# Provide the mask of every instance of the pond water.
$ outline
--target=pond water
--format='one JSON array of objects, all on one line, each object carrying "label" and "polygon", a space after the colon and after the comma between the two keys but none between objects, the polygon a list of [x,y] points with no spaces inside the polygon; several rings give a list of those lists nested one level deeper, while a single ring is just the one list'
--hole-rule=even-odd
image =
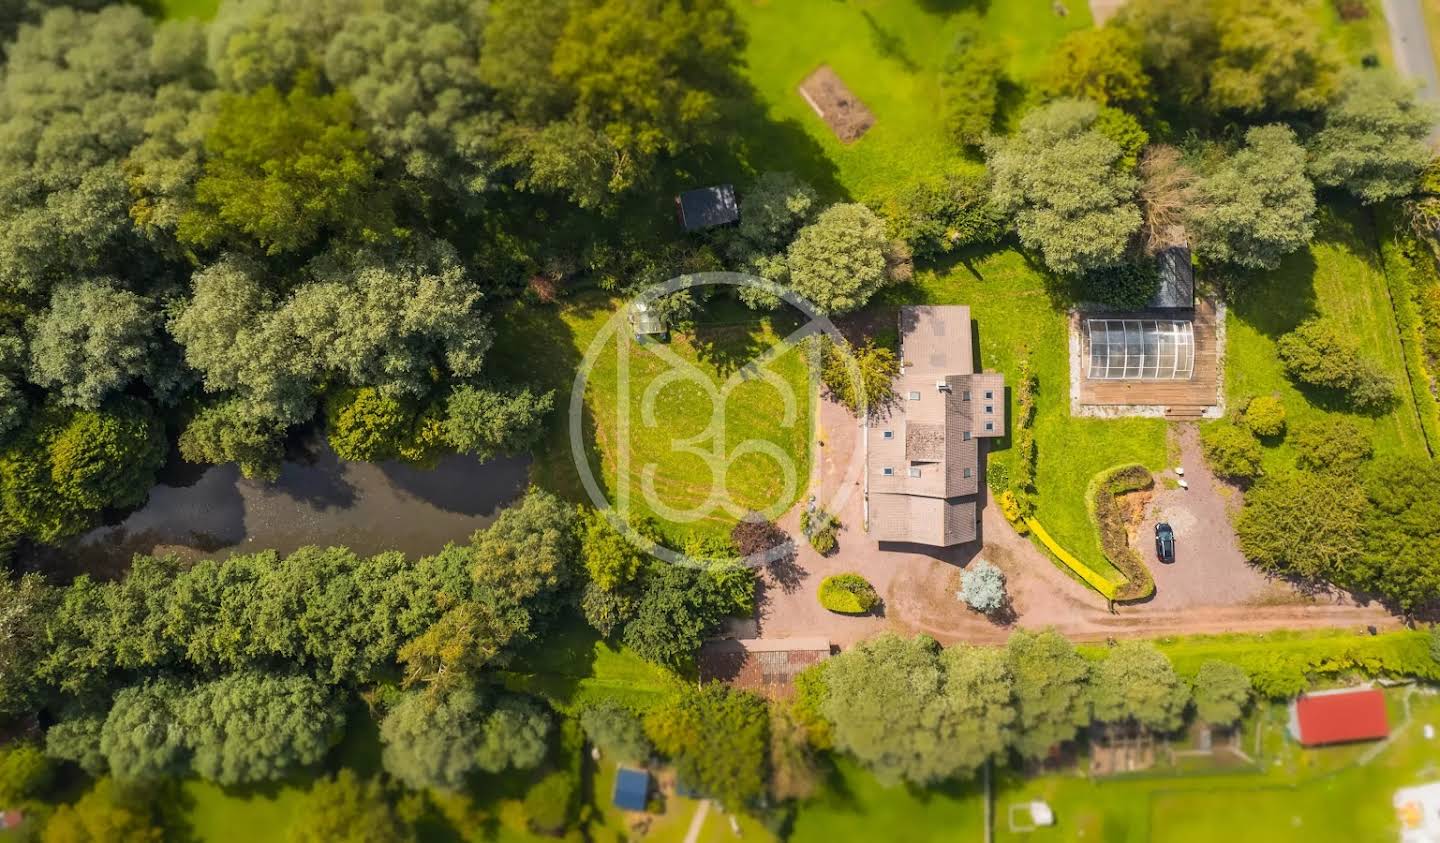
[{"label": "pond water", "polygon": [[291,449],[277,482],[243,479],[235,466],[192,466],[174,456],[145,505],[58,548],[33,555],[28,567],[42,567],[58,573],[87,571],[102,576],[123,572],[134,554],[175,554],[185,559],[216,557],[273,549],[284,554],[306,545],[344,545],[363,555],[398,549],[414,557],[434,553],[450,542],[462,542],[495,519],[500,509],[523,494],[528,478],[529,457],[506,457],[484,462],[468,456],[450,454],[429,470],[395,462],[355,463],[340,461],[320,437],[309,437]]}]

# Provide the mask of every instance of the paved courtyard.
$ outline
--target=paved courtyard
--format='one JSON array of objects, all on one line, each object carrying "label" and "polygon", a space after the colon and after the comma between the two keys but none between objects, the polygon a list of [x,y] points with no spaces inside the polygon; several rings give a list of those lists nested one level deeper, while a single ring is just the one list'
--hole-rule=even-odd
[{"label": "paved courtyard", "polygon": [[[996,506],[982,505],[980,541],[949,549],[879,546],[865,534],[862,475],[851,468],[864,458],[862,428],[843,406],[822,399],[819,416],[820,453],[812,480],[812,493],[842,520],[838,551],[824,558],[801,540],[794,566],[764,572],[757,633],[763,637],[825,636],[842,647],[889,629],[906,634],[923,632],[943,641],[999,642],[1016,626],[1035,628],[1053,626],[1076,640],[1320,627],[1398,626],[1398,620],[1377,605],[1359,606],[1342,592],[1308,597],[1250,567],[1241,556],[1224,511],[1239,500],[1211,475],[1199,455],[1198,435],[1192,425],[1176,429],[1189,491],[1158,489],[1140,536],[1157,583],[1157,595],[1149,601],[1109,610],[1105,599],[1069,576],[1003,519]],[[956,597],[960,571],[975,558],[985,558],[1005,571],[1014,612],[1010,624],[1000,624],[967,609]],[[873,584],[884,602],[871,616],[851,617],[827,612],[815,597],[821,579],[843,571],[858,572]],[[1175,527],[1180,550],[1174,565],[1156,565],[1148,537],[1157,514]],[[780,520],[780,526],[799,538],[798,507]]]}]

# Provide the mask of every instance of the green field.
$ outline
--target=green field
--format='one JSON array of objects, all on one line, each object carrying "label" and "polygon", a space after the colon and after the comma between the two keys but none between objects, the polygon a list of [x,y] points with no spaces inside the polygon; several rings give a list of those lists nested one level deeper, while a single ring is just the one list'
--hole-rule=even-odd
[{"label": "green field", "polygon": [[[1099,840],[1116,843],[1196,843],[1219,840],[1244,843],[1290,839],[1328,843],[1393,840],[1399,836],[1390,801],[1395,789],[1434,780],[1440,774],[1433,743],[1421,736],[1421,724],[1440,718],[1440,700],[1428,693],[1411,696],[1412,720],[1401,730],[1406,715],[1403,689],[1388,695],[1393,740],[1367,762],[1377,745],[1369,744],[1302,750],[1284,735],[1287,712],[1283,705],[1267,706],[1247,724],[1244,749],[1259,761],[1224,773],[1195,772],[1178,776],[1142,775],[1096,780],[1074,775],[1051,775],[1025,781],[1010,779],[997,791],[997,841]],[[1009,804],[1040,798],[1055,809],[1057,826],[1024,834],[1010,833],[1005,819]],[[1254,756],[1258,727],[1261,755]]]},{"label": "green field", "polygon": [[[1095,473],[1123,463],[1140,463],[1157,470],[1166,464],[1166,423],[1155,419],[1077,419],[1070,414],[1067,315],[1047,290],[1045,275],[1021,253],[1009,248],[962,259],[949,269],[918,272],[915,283],[885,291],[887,303],[969,304],[979,338],[979,367],[1013,374],[1021,358],[1028,358],[1039,382],[1035,427],[1037,446],[1037,517],[1058,543],[1095,570],[1110,578],[1121,576],[1105,557],[1086,505],[1086,489]],[[1009,438],[997,440],[990,456],[992,463],[1010,464]]]},{"label": "green field", "polygon": [[213,18],[222,0],[143,0],[140,4],[151,14],[157,17],[169,20],[197,19],[206,20]]},{"label": "green field", "polygon": [[[627,493],[633,514],[655,517],[672,540],[693,529],[724,536],[745,510],[756,509],[773,517],[785,511],[805,492],[809,476],[813,402],[809,367],[799,347],[784,349],[757,374],[745,365],[778,345],[795,326],[784,317],[760,317],[724,301],[709,307],[693,331],[673,334],[670,343],[635,344],[622,321],[603,345],[589,371],[585,395],[585,440],[592,470],[612,502]],[[557,308],[519,308],[503,322],[494,357],[503,372],[528,383],[542,383],[556,390],[557,405],[548,435],[537,452],[533,478],[542,485],[578,500],[584,495],[571,454],[568,411],[574,376],[596,337],[605,330],[619,303],[598,293],[573,297]],[[704,509],[705,514],[694,521],[683,511]],[[722,507],[727,498],[739,511]]]},{"label": "green field", "polygon": [[[1388,287],[1377,250],[1376,234],[1370,214],[1344,206],[1334,209],[1322,209],[1316,237],[1308,249],[1287,257],[1276,272],[1258,273],[1242,281],[1232,295],[1227,324],[1226,392],[1232,405],[1249,396],[1274,394],[1284,402],[1290,425],[1337,414],[1353,420],[1370,437],[1378,454],[1428,455],[1409,382]],[[1374,418],[1316,405],[1286,376],[1276,354],[1275,341],[1303,321],[1318,314],[1338,319],[1359,342],[1363,353],[1375,358],[1395,379],[1401,398],[1393,412]],[[1266,451],[1266,467],[1276,468],[1293,464],[1293,451],[1284,441]]]},{"label": "green field", "polygon": [[[772,121],[797,127],[823,152],[823,159],[795,154],[792,150],[756,148],[751,163],[758,169],[792,169],[835,199],[873,200],[887,196],[923,176],[939,172],[963,159],[958,148],[947,135],[935,107],[940,97],[939,70],[963,21],[959,10],[979,11],[985,38],[1003,44],[1010,53],[1010,74],[1019,81],[1030,78],[1045,61],[1051,48],[1066,32],[1091,25],[1087,2],[1065,0],[1066,16],[1055,15],[1050,0],[1016,0],[974,4],[929,0],[896,3],[885,0],[736,0],[735,5],[749,33],[746,72]],[[827,63],[877,118],[865,136],[850,145],[842,144],[796,92],[799,84],[812,70]]]}]

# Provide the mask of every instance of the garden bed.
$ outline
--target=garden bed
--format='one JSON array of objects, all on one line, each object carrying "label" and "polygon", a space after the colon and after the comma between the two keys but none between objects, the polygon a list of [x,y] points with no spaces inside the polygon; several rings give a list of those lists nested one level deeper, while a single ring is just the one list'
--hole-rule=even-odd
[{"label": "garden bed", "polygon": [[802,81],[798,89],[800,94],[815,112],[831,129],[843,143],[853,143],[866,133],[875,123],[875,116],[849,89],[834,71],[827,65],[822,65]]},{"label": "garden bed", "polygon": [[1154,488],[1154,477],[1148,469],[1138,464],[1130,464],[1102,471],[1091,482],[1087,498],[1106,558],[1125,575],[1127,582],[1119,588],[1115,599],[1123,601],[1144,599],[1152,595],[1155,589],[1153,577],[1132,543],[1132,527],[1141,520],[1148,497],[1138,502],[1129,499],[1134,495],[1145,493]]}]

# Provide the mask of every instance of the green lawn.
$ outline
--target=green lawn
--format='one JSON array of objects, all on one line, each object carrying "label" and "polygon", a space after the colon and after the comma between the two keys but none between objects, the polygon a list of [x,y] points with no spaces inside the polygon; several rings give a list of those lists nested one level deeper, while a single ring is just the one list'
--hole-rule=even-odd
[{"label": "green lawn", "polygon": [[[673,540],[692,528],[723,536],[746,510],[755,509],[773,517],[787,510],[806,490],[810,469],[812,418],[810,371],[802,352],[794,347],[781,351],[757,374],[741,368],[777,345],[796,325],[783,316],[760,318],[722,300],[708,306],[694,332],[673,334],[669,343],[640,345],[632,341],[623,325],[607,340],[590,370],[585,393],[586,443],[592,468],[610,500],[618,504],[626,496],[636,516],[654,516]],[[519,307],[502,324],[494,355],[501,370],[522,381],[555,387],[557,403],[548,436],[537,450],[534,480],[578,501],[584,496],[571,455],[568,411],[574,375],[591,343],[605,329],[618,303],[602,295],[588,292],[555,307]],[[725,509],[727,498],[737,510]]]},{"label": "green lawn", "polygon": [[1363,0],[1365,16],[1349,20],[1343,20],[1338,12],[1337,3],[1327,0],[1310,4],[1312,11],[1321,21],[1327,34],[1340,46],[1344,59],[1352,65],[1358,64],[1368,56],[1376,56],[1384,66],[1394,67],[1392,46],[1381,0]]},{"label": "green lawn", "polygon": [[141,4],[151,15],[168,20],[177,20],[195,18],[202,20],[209,20],[213,18],[222,0],[141,0]]},{"label": "green lawn", "polygon": [[[1332,415],[1343,415],[1357,423],[1370,438],[1378,454],[1427,455],[1423,433],[1413,399],[1386,280],[1380,264],[1372,219],[1368,212],[1344,207],[1322,210],[1316,238],[1309,248],[1286,258],[1276,272],[1254,274],[1232,295],[1227,327],[1226,391],[1232,405],[1248,396],[1274,394],[1282,399],[1291,425]],[[1360,343],[1363,352],[1379,361],[1394,378],[1402,397],[1395,410],[1377,419],[1322,407],[1308,400],[1285,374],[1276,355],[1276,339],[1315,314],[1337,318]],[[1293,464],[1293,451],[1284,441],[1266,451],[1266,467],[1275,468]]]},{"label": "green lawn", "polygon": [[[1051,48],[1067,31],[1091,25],[1088,4],[1082,0],[1065,0],[1068,16],[1055,15],[1050,0],[1015,0],[975,4],[927,0],[736,0],[735,6],[748,31],[747,73],[772,121],[799,127],[824,157],[791,155],[789,150],[758,148],[750,161],[758,169],[788,167],[836,197],[865,201],[886,196],[924,175],[944,170],[962,160],[960,151],[947,136],[935,108],[940,96],[939,71],[963,20],[954,10],[965,8],[981,12],[985,37],[1003,44],[1010,52],[1010,74],[1020,81],[1031,77],[1047,58]],[[799,83],[817,67],[827,63],[876,117],[876,123],[860,140],[843,145],[797,93]]]},{"label": "green lawn", "polygon": [[[1043,273],[1014,249],[1003,249],[958,262],[952,269],[918,272],[915,283],[886,291],[887,303],[969,304],[978,335],[981,367],[1013,375],[1020,359],[1027,356],[1039,382],[1036,417],[1038,518],[1054,538],[1079,559],[1106,576],[1120,576],[1104,555],[1087,510],[1085,492],[1091,478],[1100,471],[1124,463],[1140,463],[1157,470],[1166,464],[1166,423],[1155,419],[1087,419],[1070,416],[1067,315],[1048,294]],[[991,463],[1010,464],[1009,438],[997,440],[991,452]]]},{"label": "green lawn", "polygon": [[[1429,695],[1415,695],[1411,702],[1415,721],[1368,764],[1359,763],[1374,744],[1302,750],[1284,735],[1287,711],[1283,705],[1267,706],[1247,725],[1246,752],[1254,750],[1255,727],[1263,721],[1261,763],[1229,772],[1166,776],[1144,775],[1097,780],[1074,774],[1056,774],[1025,780],[1009,777],[996,792],[996,840],[1035,843],[1080,839],[1122,843],[1197,843],[1221,840],[1238,843],[1296,839],[1325,843],[1397,839],[1390,798],[1396,788],[1436,779],[1435,744],[1422,738],[1419,725],[1440,719],[1440,701]],[[1009,804],[1038,799],[1046,800],[1056,812],[1057,826],[1028,833],[1009,833],[1006,817]],[[1403,690],[1389,693],[1392,730],[1404,719]]]},{"label": "green lawn", "polygon": [[822,794],[800,807],[789,843],[833,843],[846,840],[869,839],[924,843],[946,841],[978,841],[983,839],[984,809],[978,783],[939,786],[925,790],[914,790],[901,785],[886,787],[853,762],[839,757]]},{"label": "green lawn", "polygon": [[562,628],[547,633],[542,644],[521,654],[506,674],[506,684],[513,689],[543,696],[559,711],[572,713],[601,699],[615,700],[629,707],[642,710],[652,706],[677,689],[685,679],[636,655],[626,648],[614,648],[578,618]]}]

